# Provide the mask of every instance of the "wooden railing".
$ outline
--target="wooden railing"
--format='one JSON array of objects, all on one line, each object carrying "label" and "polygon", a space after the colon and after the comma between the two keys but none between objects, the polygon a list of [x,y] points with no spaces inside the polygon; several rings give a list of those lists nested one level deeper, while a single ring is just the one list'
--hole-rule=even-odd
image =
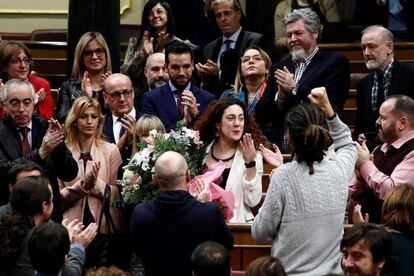
[{"label": "wooden railing", "polygon": [[[247,266],[254,260],[260,257],[265,256],[269,256],[271,253],[271,248],[272,246],[270,242],[266,244],[259,244],[254,241],[251,234],[251,224],[229,224],[230,229],[232,232],[234,240],[234,247],[231,253],[232,257],[232,270],[246,270]],[[344,224],[344,234],[353,226],[351,224]]]}]

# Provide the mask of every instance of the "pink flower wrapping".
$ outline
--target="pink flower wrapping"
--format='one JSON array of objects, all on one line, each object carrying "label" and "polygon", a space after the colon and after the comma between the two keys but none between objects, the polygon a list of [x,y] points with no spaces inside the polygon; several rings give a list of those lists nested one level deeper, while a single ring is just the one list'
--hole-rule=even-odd
[{"label": "pink flower wrapping", "polygon": [[225,168],[224,162],[220,161],[208,167],[204,170],[203,174],[195,177],[188,183],[189,187],[189,193],[194,197],[198,197],[199,193],[196,186],[196,179],[201,179],[205,185],[208,185],[207,189],[208,191],[207,201],[213,201],[218,202],[221,208],[224,204],[227,208],[222,208],[226,222],[228,222],[233,216],[234,205],[235,201],[234,194],[225,190],[215,183],[215,181],[219,180]]}]

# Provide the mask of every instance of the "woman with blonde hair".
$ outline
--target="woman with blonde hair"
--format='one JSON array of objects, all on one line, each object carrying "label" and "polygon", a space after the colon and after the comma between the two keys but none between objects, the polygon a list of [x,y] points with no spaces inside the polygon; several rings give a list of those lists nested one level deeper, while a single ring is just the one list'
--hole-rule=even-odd
[{"label": "woman with blonde hair", "polygon": [[59,90],[59,94],[57,106],[57,118],[60,123],[64,122],[70,108],[75,99],[82,96],[92,97],[98,100],[105,115],[107,113],[105,107],[103,96],[103,80],[110,74],[112,69],[110,53],[108,46],[102,34],[95,32],[87,32],[81,36],[75,50],[74,61],[72,69],[72,78],[63,82]]},{"label": "woman with blonde hair", "polygon": [[[118,198],[118,188],[115,182],[119,168],[122,163],[122,159],[119,151],[116,145],[105,141],[102,137],[102,133],[104,118],[101,112],[100,104],[93,98],[82,96],[75,100],[69,112],[65,122],[66,141],[65,142],[68,148],[72,153],[73,157],[78,163],[79,171],[77,177],[71,181],[67,182],[59,180],[59,185],[64,211],[63,217],[70,220],[77,219],[82,222],[86,226],[91,223],[98,222],[102,206],[105,190],[109,185],[111,192],[111,203],[115,202]],[[118,209],[110,208],[110,213],[116,230],[120,230],[122,225],[121,215]],[[108,233],[108,223],[103,215],[102,223],[98,231],[101,233]]]},{"label": "woman with blonde hair", "polygon": [[147,139],[150,131],[155,130],[159,133],[165,133],[165,128],[162,122],[157,116],[148,114],[145,114],[141,116],[137,122],[134,127],[134,134],[133,139],[132,156],[138,151],[138,147],[139,143],[143,142],[147,142]]},{"label": "woman with blonde hair", "polygon": [[224,91],[221,97],[233,97],[245,103],[247,109],[250,114],[254,115],[255,107],[262,96],[266,87],[267,76],[271,65],[271,60],[267,53],[259,46],[251,46],[243,51],[239,63],[239,65],[235,81],[233,88]]}]

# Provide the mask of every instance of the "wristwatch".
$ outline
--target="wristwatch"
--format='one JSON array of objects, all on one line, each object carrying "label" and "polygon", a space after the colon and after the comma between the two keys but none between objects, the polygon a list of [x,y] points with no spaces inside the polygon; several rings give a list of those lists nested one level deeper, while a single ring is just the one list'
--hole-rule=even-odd
[{"label": "wristwatch", "polygon": [[251,168],[256,166],[256,164],[255,160],[252,161],[248,163],[245,163],[245,167],[247,168]]}]

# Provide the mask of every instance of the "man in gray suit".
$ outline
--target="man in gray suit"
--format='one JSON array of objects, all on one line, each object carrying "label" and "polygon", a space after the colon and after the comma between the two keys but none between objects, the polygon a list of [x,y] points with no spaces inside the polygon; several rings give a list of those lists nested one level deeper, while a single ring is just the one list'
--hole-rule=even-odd
[{"label": "man in gray suit", "polygon": [[214,12],[217,24],[221,30],[222,36],[211,42],[204,47],[203,52],[204,64],[200,63],[196,64],[196,68],[201,76],[203,84],[202,88],[213,93],[219,98],[223,91],[229,88],[234,82],[237,70],[239,58],[243,50],[250,46],[262,44],[263,35],[245,30],[241,27],[241,21],[243,14],[238,0],[213,0],[211,6]]}]

